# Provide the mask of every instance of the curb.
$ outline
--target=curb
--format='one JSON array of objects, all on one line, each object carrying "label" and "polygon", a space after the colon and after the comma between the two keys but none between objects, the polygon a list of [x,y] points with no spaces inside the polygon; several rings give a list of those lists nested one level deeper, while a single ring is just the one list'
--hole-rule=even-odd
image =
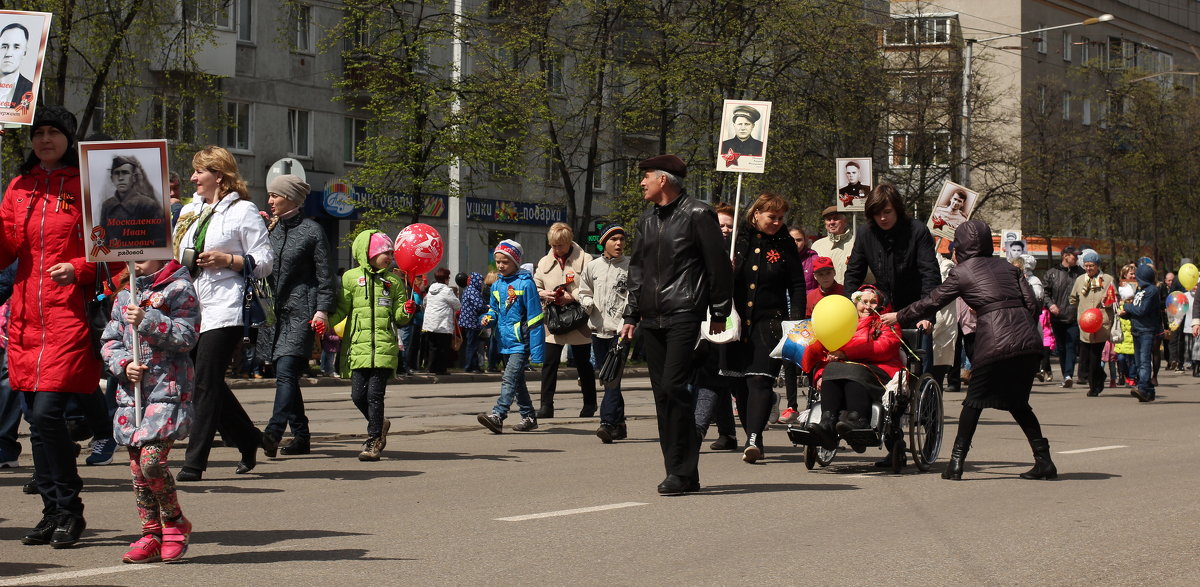
[{"label": "curb", "polygon": [[[435,375],[427,373],[417,373],[408,376],[392,377],[387,385],[426,384],[447,383],[451,384],[472,383],[499,383],[502,378],[502,373],[491,373],[473,374],[453,372],[447,375]],[[226,382],[231,389],[251,389],[274,388],[276,379],[272,378],[257,379],[227,378]],[[338,377],[300,377],[300,385],[317,386],[349,385],[349,380]],[[628,367],[624,370],[623,377],[646,377],[650,374],[646,366]],[[559,369],[559,379],[568,381],[578,377],[578,373],[573,368]],[[540,370],[526,371],[526,381],[539,381],[543,378]],[[602,387],[598,386],[598,391],[602,391]]]}]

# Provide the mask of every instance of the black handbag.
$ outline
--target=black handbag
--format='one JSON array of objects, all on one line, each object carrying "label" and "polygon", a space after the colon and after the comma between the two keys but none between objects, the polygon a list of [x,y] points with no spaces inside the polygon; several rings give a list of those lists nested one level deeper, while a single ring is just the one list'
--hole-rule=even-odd
[{"label": "black handbag", "polygon": [[598,372],[598,378],[601,382],[606,384],[619,378],[623,370],[626,360],[627,350],[624,339],[618,338],[617,342],[608,352]]},{"label": "black handbag", "polygon": [[104,285],[111,277],[106,263],[97,263],[95,284],[93,292],[87,299],[85,305],[85,315],[94,358],[102,360],[101,351],[103,345],[102,336],[110,319],[115,296],[106,296],[104,289]]},{"label": "black handbag", "polygon": [[245,281],[243,305],[243,319],[245,334],[245,338],[249,339],[249,328],[259,328],[265,326],[270,326],[275,323],[274,300],[274,292],[268,281],[254,277],[255,263],[253,256],[245,255],[244,259],[243,274]]},{"label": "black handbag", "polygon": [[589,316],[579,302],[573,301],[562,305],[550,304],[545,308],[547,330],[554,335],[565,334],[578,329],[586,323]]}]

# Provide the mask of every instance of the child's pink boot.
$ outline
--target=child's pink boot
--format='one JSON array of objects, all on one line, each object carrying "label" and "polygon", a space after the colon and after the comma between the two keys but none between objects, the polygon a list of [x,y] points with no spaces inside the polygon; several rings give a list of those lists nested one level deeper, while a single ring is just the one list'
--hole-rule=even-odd
[{"label": "child's pink boot", "polygon": [[182,558],[187,550],[189,536],[192,530],[192,525],[185,517],[181,516],[176,522],[164,522],[161,558],[162,562],[175,562]]}]

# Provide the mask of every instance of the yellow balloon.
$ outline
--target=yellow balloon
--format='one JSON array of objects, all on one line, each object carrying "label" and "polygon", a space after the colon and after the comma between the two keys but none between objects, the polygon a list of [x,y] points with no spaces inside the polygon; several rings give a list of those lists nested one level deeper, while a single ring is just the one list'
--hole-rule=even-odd
[{"label": "yellow balloon", "polygon": [[818,302],[814,308],[812,318],[812,328],[816,337],[826,349],[831,351],[839,349],[851,339],[858,325],[858,314],[855,304],[845,297],[840,295],[831,295],[825,297]]},{"label": "yellow balloon", "polygon": [[348,318],[344,319],[333,327],[333,331],[339,338],[344,337],[344,333]]},{"label": "yellow balloon", "polygon": [[1195,287],[1200,279],[1200,270],[1191,262],[1180,267],[1177,278],[1182,286],[1189,291]]}]

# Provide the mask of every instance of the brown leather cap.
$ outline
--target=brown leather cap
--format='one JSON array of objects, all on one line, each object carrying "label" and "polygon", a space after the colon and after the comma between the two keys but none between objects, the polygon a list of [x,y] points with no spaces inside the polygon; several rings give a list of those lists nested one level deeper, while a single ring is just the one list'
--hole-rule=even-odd
[{"label": "brown leather cap", "polygon": [[687,172],[687,166],[680,158],[672,154],[665,154],[645,159],[638,164],[638,168],[644,170],[658,170],[665,171],[681,178],[685,177]]},{"label": "brown leather cap", "polygon": [[827,207],[823,212],[821,217],[824,217],[833,214],[844,213],[839,211],[836,205]]}]

